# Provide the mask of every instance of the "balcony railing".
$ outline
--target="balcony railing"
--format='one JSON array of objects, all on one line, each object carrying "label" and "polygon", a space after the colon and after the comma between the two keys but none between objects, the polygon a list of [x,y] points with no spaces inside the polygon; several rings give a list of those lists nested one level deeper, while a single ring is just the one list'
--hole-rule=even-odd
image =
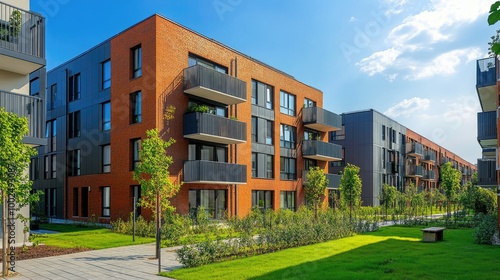
[{"label": "balcony railing", "polygon": [[221,184],[246,184],[247,180],[247,169],[246,165],[235,164],[231,163],[197,160],[192,161],[184,161],[184,182],[187,183]]},{"label": "balcony railing", "polygon": [[183,124],[184,130],[184,137],[191,139],[206,141],[225,144],[237,144],[246,142],[246,123],[215,115],[207,113],[192,112],[184,114]]},{"label": "balcony railing", "polygon": [[432,151],[425,151],[423,156],[422,159],[423,162],[431,163],[435,163],[437,159],[437,157],[436,152]]},{"label": "balcony railing", "polygon": [[302,109],[302,119],[304,126],[315,130],[324,132],[340,130],[342,127],[342,117],[334,113],[319,107],[308,107]]},{"label": "balcony railing", "polygon": [[[329,181],[329,184],[327,185],[327,189],[338,189],[340,184],[341,175],[336,174],[332,174],[326,173],[326,177]],[[305,170],[302,173],[303,184],[305,185],[307,182],[307,175],[309,171]]]},{"label": "balcony railing", "polygon": [[434,180],[435,178],[435,171],[431,170],[424,170],[423,179],[426,180]]},{"label": "balcony railing", "polygon": [[478,173],[478,181],[477,185],[480,186],[497,186],[497,180],[496,163],[495,159],[478,159],[477,163]]},{"label": "balcony railing", "polygon": [[241,103],[246,101],[246,82],[239,79],[200,65],[195,65],[184,69],[184,92],[210,100],[216,101],[228,105]]},{"label": "balcony railing", "polygon": [[492,111],[488,112],[479,112],[477,116],[477,126],[478,132],[477,139],[480,144],[483,148],[492,148],[497,146],[497,120],[496,111]]},{"label": "balcony railing", "polygon": [[45,145],[46,141],[44,137],[44,126],[45,122],[44,101],[42,98],[31,96],[15,93],[0,91],[0,107],[3,107],[8,112],[14,113],[22,117],[26,117],[28,120],[28,126],[29,130],[28,135],[26,135],[23,141],[27,144],[34,145]]},{"label": "balcony railing", "polygon": [[302,149],[303,157],[306,158],[318,160],[323,161],[335,161],[342,160],[342,147],[339,145],[331,143],[319,141],[320,140],[304,140],[302,143]]},{"label": "balcony railing", "polygon": [[496,85],[497,78],[496,77],[496,59],[494,58],[487,58],[483,59],[477,60],[477,72],[476,70],[477,75],[476,86],[477,88],[489,86]]},{"label": "balcony railing", "polygon": [[[13,57],[20,58],[31,63],[21,66],[19,62],[16,67],[10,66],[19,70],[11,72],[22,72],[22,74],[28,74],[45,65],[45,19],[40,15],[29,11],[25,11],[16,7],[0,2],[0,56]],[[8,65],[0,65],[0,69],[6,69],[11,70]]]},{"label": "balcony railing", "polygon": [[423,175],[423,167],[421,166],[410,165],[406,165],[406,176],[409,177],[422,177]]},{"label": "balcony railing", "polygon": [[415,142],[410,142],[412,143],[407,143],[407,146],[406,151],[407,155],[414,156],[414,157],[419,156],[419,157],[423,156],[423,146],[421,143]]}]

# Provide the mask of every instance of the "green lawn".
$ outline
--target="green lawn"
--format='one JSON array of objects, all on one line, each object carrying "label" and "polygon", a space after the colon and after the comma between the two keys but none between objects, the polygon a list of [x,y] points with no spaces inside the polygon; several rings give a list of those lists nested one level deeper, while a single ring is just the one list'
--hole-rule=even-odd
[{"label": "green lawn", "polygon": [[472,230],[445,230],[444,241],[436,243],[421,243],[422,234],[419,228],[385,227],[376,232],[364,234],[318,244],[285,250],[279,252],[219,263],[189,269],[183,268],[162,275],[179,279],[498,279],[500,272],[500,246],[477,245],[473,243]]},{"label": "green lawn", "polygon": [[43,244],[65,248],[83,247],[93,249],[101,249],[148,243],[152,243],[156,240],[153,238],[136,237],[134,243],[132,240],[132,236],[113,232],[109,229],[105,228],[91,228],[81,227],[74,225],[49,224],[47,225],[41,225],[41,228],[61,232],[56,234],[49,234],[35,235],[31,242],[38,242]]}]

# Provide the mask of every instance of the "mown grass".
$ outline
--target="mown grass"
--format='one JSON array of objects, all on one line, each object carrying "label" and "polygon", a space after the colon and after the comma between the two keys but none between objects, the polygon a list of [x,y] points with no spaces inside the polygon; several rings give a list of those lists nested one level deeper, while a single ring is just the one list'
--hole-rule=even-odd
[{"label": "mown grass", "polygon": [[55,234],[35,234],[32,238],[32,243],[37,243],[64,248],[71,248],[82,247],[92,249],[101,249],[140,244],[150,243],[154,242],[155,238],[149,238],[136,236],[134,241],[132,241],[132,236],[113,232],[109,229],[105,228],[96,228],[82,227],[77,225],[57,224],[45,224],[40,226],[43,229],[52,230],[60,232]]},{"label": "mown grass", "polygon": [[285,250],[279,252],[224,262],[188,269],[184,268],[161,274],[178,279],[497,279],[500,274],[500,247],[474,244],[471,229],[446,229],[444,235],[444,241],[435,243],[423,243],[420,228],[394,227],[385,227],[378,231],[327,242]]}]

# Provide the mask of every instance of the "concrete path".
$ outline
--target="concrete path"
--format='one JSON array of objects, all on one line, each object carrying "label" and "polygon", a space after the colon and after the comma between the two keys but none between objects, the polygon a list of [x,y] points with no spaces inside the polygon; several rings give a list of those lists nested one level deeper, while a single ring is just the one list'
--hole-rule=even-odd
[{"label": "concrete path", "polygon": [[[157,275],[158,269],[158,260],[154,259],[155,253],[155,244],[146,244],[144,245],[135,245],[108,249],[88,251],[79,253],[50,257],[26,260],[16,262],[15,270],[20,275],[6,279],[20,280],[31,279],[35,280],[46,279],[149,279],[169,279]],[[177,256],[175,250],[181,247],[172,247],[162,249],[162,271],[169,271],[182,266],[176,259]]]}]

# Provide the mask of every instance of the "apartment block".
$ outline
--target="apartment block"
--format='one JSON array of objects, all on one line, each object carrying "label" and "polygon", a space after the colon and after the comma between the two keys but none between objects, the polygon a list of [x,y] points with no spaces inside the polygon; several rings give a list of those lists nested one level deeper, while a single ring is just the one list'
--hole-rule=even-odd
[{"label": "apartment block", "polygon": [[330,173],[340,174],[347,163],[353,164],[360,167],[360,175],[363,185],[361,197],[363,205],[374,206],[380,205],[380,196],[383,184],[388,184],[394,186],[400,191],[404,191],[406,186],[413,182],[420,190],[439,188],[439,167],[446,162],[451,162],[454,168],[462,172],[462,185],[471,180],[472,173],[476,171],[475,165],[469,163],[453,153],[375,110],[371,109],[341,114],[342,130],[330,132],[330,142],[340,145],[343,150],[343,160],[330,163]]},{"label": "apartment block", "polygon": [[[135,168],[140,161],[139,150],[148,129],[157,128],[165,139],[172,137],[177,141],[168,151],[175,161],[169,168],[171,181],[182,185],[172,203],[180,214],[195,214],[201,205],[213,219],[236,215],[245,216],[254,207],[261,209],[294,209],[305,203],[304,184],[306,171],[314,165],[328,171],[328,162],[342,160],[342,147],[328,141],[328,133],[341,129],[341,117],[323,108],[323,95],[321,91],[303,83],[285,73],[251,57],[158,15],[154,15],[48,72],[47,77],[47,146],[39,149],[39,156],[33,160],[41,167],[33,170],[34,187],[46,193],[39,205],[48,216],[85,221],[91,219],[105,223],[118,218],[128,219],[132,211],[145,216],[151,214],[133,204],[141,195],[140,185],[131,178]],[[338,187],[339,175],[326,174],[330,179],[330,190]],[[164,115],[169,106],[176,107],[172,120],[165,120]]]},{"label": "apartment block", "polygon": [[[0,106],[9,112],[28,118],[29,133],[24,137],[23,142],[33,147],[44,145],[46,141],[44,134],[45,113],[44,109],[45,87],[45,71],[44,67],[46,63],[45,56],[45,19],[40,15],[31,11],[28,0],[15,1],[11,0],[2,0],[0,4]],[[19,221],[16,224],[16,242],[22,242],[24,237],[23,229],[25,225]],[[39,69],[39,78],[30,79],[30,73]],[[29,210],[27,206],[19,212],[24,216],[29,218]]]}]

